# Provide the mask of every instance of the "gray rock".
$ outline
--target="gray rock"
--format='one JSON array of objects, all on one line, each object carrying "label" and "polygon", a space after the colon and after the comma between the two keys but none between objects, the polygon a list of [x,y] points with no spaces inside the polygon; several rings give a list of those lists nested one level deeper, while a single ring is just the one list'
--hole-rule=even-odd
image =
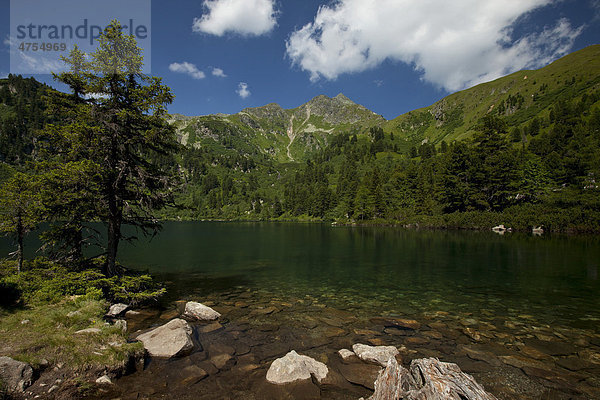
[{"label": "gray rock", "polygon": [[112,304],[109,310],[106,314],[106,317],[114,318],[120,315],[128,309],[130,307],[127,305],[122,303]]},{"label": "gray rock", "polygon": [[297,354],[293,349],[283,357],[274,360],[267,372],[266,378],[268,382],[276,384],[285,384],[300,380],[310,379],[313,374],[319,383],[326,377],[329,371],[326,365],[307,356]]},{"label": "gray rock", "polygon": [[216,320],[222,315],[211,308],[200,303],[194,302],[187,302],[185,306],[185,310],[182,317],[198,320]]},{"label": "gray rock", "polygon": [[80,330],[79,330],[74,333],[76,334],[97,334],[101,332],[101,329],[97,328],[88,328]]},{"label": "gray rock", "polygon": [[100,377],[94,381],[98,384],[112,384],[111,378],[107,376],[109,375],[104,375]]},{"label": "gray rock", "polygon": [[122,331],[124,334],[127,330],[127,321],[123,319],[119,319],[114,322],[114,326],[117,327],[119,327]]},{"label": "gray rock", "polygon": [[354,353],[362,360],[376,363],[384,367],[387,365],[389,359],[395,357],[399,352],[397,348],[393,346],[372,346],[361,344],[354,344],[353,349]]},{"label": "gray rock", "polygon": [[4,384],[8,392],[22,392],[32,384],[33,371],[31,367],[26,363],[14,360],[8,357],[0,357],[0,379]]},{"label": "gray rock", "polygon": [[141,335],[137,337],[144,345],[149,354],[156,357],[163,357],[167,358],[184,355],[191,351],[194,347],[192,339],[192,329],[187,322],[181,319],[174,319],[166,324]]},{"label": "gray rock", "polygon": [[338,354],[343,358],[341,359],[346,360],[350,358],[355,356],[355,354],[353,351],[346,349],[342,349],[338,351]]}]

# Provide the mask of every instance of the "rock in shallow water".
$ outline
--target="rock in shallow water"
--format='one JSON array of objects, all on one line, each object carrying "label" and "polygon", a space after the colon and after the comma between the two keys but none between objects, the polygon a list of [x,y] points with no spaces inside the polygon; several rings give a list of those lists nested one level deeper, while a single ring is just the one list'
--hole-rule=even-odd
[{"label": "rock in shallow water", "polygon": [[203,304],[196,302],[187,302],[185,306],[185,310],[182,317],[198,320],[215,320],[219,318],[221,314],[209,307]]},{"label": "rock in shallow water", "polygon": [[326,377],[328,373],[328,369],[326,365],[307,356],[297,354],[293,349],[286,356],[274,360],[267,373],[266,378],[268,382],[276,384],[285,384],[300,380],[310,379],[312,374],[319,382]]},{"label": "rock in shallow water", "polygon": [[192,329],[187,322],[181,319],[174,319],[168,323],[137,337],[137,339],[143,342],[145,348],[151,356],[168,358],[172,357],[185,355],[192,350],[194,346],[191,337]]},{"label": "rock in shallow water", "polygon": [[354,344],[352,349],[357,356],[361,359],[365,361],[373,362],[385,367],[387,364],[389,359],[395,357],[399,352],[397,348],[393,346],[370,346],[362,344]]}]

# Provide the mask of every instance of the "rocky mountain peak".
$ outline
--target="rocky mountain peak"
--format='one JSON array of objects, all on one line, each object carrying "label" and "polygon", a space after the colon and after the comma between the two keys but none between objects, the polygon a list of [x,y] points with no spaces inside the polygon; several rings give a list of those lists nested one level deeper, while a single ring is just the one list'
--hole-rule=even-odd
[{"label": "rocky mountain peak", "polygon": [[357,104],[355,103],[342,93],[339,93],[338,95],[333,98],[344,103],[351,104]]}]

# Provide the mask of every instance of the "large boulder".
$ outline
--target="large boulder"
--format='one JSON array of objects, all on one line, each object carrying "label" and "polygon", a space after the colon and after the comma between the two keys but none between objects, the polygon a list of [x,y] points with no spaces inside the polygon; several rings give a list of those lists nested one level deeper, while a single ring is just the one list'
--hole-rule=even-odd
[{"label": "large boulder", "polygon": [[354,344],[353,349],[354,353],[361,359],[365,361],[376,363],[384,367],[387,365],[389,359],[395,357],[399,352],[397,348],[393,346],[371,346],[363,344]]},{"label": "large boulder", "polygon": [[267,373],[266,378],[268,382],[276,384],[285,384],[300,380],[310,379],[313,374],[319,383],[326,377],[329,371],[326,365],[307,356],[297,354],[293,349],[286,356],[274,360]]},{"label": "large boulder", "polygon": [[127,304],[119,303],[111,305],[111,306],[105,316],[111,318],[115,318],[119,316],[126,311],[129,307]]},{"label": "large boulder", "polygon": [[185,355],[189,353],[194,347],[192,339],[192,329],[188,323],[182,319],[174,319],[166,324],[152,330],[137,337],[143,343],[145,348],[151,356],[168,358],[172,357]]},{"label": "large boulder", "polygon": [[183,317],[195,320],[215,320],[219,318],[221,314],[209,307],[197,302],[190,302],[192,301],[186,303],[184,312]]},{"label": "large boulder", "polygon": [[23,392],[26,388],[30,386],[32,382],[33,372],[32,368],[26,363],[14,360],[8,357],[0,357],[0,379],[8,392]]}]

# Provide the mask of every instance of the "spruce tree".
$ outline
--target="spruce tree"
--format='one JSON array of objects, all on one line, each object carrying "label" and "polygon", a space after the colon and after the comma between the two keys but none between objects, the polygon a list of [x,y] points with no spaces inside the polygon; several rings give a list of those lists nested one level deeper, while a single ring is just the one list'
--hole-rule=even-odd
[{"label": "spruce tree", "polygon": [[79,49],[74,49],[65,61],[70,68],[68,73],[57,75],[57,79],[70,87],[76,102],[82,103],[71,107],[75,121],[79,121],[81,129],[76,129],[72,142],[68,143],[71,151],[77,149],[80,155],[78,161],[88,161],[92,168],[98,194],[95,204],[95,217],[107,225],[106,259],[104,271],[107,276],[117,275],[116,259],[120,241],[125,238],[122,232],[123,224],[135,226],[145,234],[154,234],[161,228],[153,212],[170,202],[174,183],[171,172],[166,170],[158,158],[171,156],[178,147],[173,129],[165,122],[166,106],[174,100],[170,90],[159,78],[146,75],[141,72],[143,64],[142,50],[138,47],[133,37],[124,34],[118,21],[112,21],[99,38],[99,46],[91,55],[91,62],[86,62]]}]

